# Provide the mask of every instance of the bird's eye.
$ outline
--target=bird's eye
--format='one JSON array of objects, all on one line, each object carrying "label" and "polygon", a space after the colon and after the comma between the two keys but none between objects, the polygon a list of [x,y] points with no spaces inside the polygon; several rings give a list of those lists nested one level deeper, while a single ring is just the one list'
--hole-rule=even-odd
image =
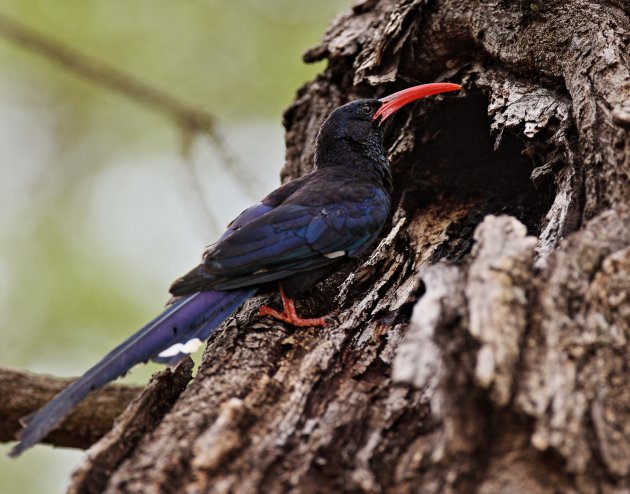
[{"label": "bird's eye", "polygon": [[371,114],[372,112],[372,106],[369,104],[364,104],[361,108],[362,113],[367,114]]}]

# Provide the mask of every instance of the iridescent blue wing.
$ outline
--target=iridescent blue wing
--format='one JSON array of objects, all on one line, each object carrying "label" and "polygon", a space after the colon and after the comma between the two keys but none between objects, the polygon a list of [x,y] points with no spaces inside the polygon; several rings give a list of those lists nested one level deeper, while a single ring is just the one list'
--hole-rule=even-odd
[{"label": "iridescent blue wing", "polygon": [[211,281],[209,286],[216,289],[231,289],[281,279],[295,273],[323,267],[345,256],[352,257],[361,252],[375,240],[386,220],[389,210],[389,198],[381,188],[360,188],[345,190],[343,200],[338,196],[340,191],[323,193],[308,201],[298,197],[288,201],[254,219],[215,244],[206,252],[198,273]]}]

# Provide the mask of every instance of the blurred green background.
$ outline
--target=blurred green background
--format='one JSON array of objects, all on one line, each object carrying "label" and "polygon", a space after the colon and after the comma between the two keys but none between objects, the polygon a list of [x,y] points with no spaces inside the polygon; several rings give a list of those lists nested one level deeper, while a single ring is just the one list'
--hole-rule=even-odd
[{"label": "blurred green background", "polygon": [[[239,158],[241,174],[226,169],[204,137],[194,139],[190,163],[182,156],[182,131],[165,116],[91,83],[0,37],[0,309],[1,327],[0,364],[63,376],[78,375],[162,308],[170,281],[197,263],[203,246],[212,242],[231,218],[277,185],[284,152],[281,112],[290,104],[297,88],[324,67],[303,65],[300,54],[316,44],[333,16],[348,7],[350,0],[258,0],[207,1],[137,0],[129,2],[106,0],[3,0],[0,12],[59,40],[89,56],[109,64],[216,116],[228,148]],[[38,446],[16,461],[7,460],[8,445],[0,445],[0,493],[61,493],[82,452]],[[137,367],[125,380],[143,384],[158,365]],[[194,180],[203,194],[195,194]]]}]

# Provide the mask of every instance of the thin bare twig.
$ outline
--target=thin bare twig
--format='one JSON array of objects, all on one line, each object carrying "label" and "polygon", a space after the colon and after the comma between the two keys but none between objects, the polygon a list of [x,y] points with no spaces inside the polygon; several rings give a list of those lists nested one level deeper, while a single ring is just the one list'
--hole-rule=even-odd
[{"label": "thin bare twig", "polygon": [[102,62],[98,62],[53,38],[36,31],[0,13],[0,35],[24,48],[41,55],[74,73],[94,83],[107,88],[153,109],[157,109],[176,121],[178,125],[190,131],[205,133],[217,148],[222,148],[224,144],[214,132],[215,119],[206,112],[190,107],[173,96]]},{"label": "thin bare twig", "polygon": [[[217,131],[215,118],[207,112],[193,108],[172,95],[146,83],[105,63],[97,61],[81,53],[75,49],[51,37],[26,26],[0,12],[0,36],[27,50],[38,54],[93,83],[122,95],[151,109],[159,111],[169,117],[183,130],[183,149],[191,144],[198,133],[206,136],[226,169],[230,169],[236,175],[242,178],[241,183],[252,194],[253,188],[247,172],[227,148],[224,141]],[[213,216],[199,189],[193,192],[200,196],[205,221],[216,224]],[[189,159],[184,151],[184,158]]]}]

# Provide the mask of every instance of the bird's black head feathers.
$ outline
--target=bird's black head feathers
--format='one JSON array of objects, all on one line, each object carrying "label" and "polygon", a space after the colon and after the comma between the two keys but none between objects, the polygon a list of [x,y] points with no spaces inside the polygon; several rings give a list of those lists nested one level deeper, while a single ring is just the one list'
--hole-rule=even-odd
[{"label": "bird's black head feathers", "polygon": [[384,146],[384,130],[373,117],[382,104],[378,99],[359,99],[346,104],[334,110],[322,125],[317,138],[315,164],[317,168],[336,166],[347,166],[353,168],[376,168],[389,167]]}]

